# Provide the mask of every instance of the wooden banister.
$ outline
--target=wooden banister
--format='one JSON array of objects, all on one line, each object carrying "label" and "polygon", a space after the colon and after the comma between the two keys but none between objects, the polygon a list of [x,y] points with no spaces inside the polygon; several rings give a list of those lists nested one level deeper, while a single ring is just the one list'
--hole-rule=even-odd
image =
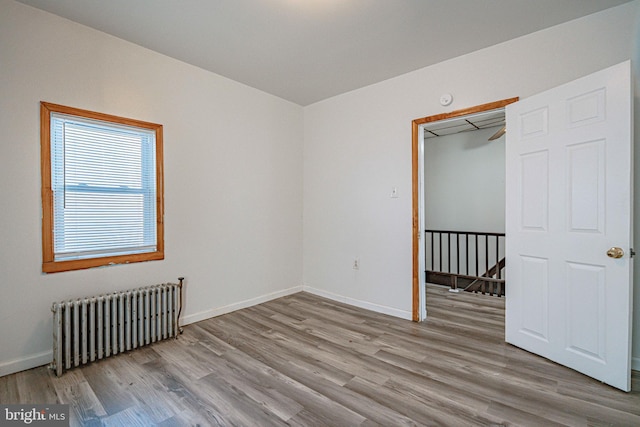
[{"label": "wooden banister", "polygon": [[[425,280],[448,285],[455,291],[459,284],[462,291],[479,292],[500,296],[505,294],[505,282],[502,272],[506,264],[504,256],[504,245],[505,233],[426,229],[425,234]],[[480,270],[483,266],[485,271],[480,275]]]}]

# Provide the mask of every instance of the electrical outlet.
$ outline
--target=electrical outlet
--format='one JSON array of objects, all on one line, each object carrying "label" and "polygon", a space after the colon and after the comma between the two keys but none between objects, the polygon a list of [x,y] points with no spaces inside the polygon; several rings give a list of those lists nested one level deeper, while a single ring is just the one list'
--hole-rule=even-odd
[{"label": "electrical outlet", "polygon": [[359,263],[359,258],[355,258],[353,264],[353,269],[355,270],[359,270],[360,262]]}]

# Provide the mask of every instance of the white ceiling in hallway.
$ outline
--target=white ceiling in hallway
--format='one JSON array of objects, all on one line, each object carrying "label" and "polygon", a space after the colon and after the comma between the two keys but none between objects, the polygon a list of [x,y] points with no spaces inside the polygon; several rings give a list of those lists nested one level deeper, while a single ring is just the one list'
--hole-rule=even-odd
[{"label": "white ceiling in hallway", "polygon": [[22,3],[36,7],[110,34],[302,105],[306,105],[542,29],[625,3],[630,0],[313,0],[17,0]]},{"label": "white ceiling in hallway", "polygon": [[423,125],[424,131],[424,139],[426,139],[483,129],[491,128],[499,126],[505,126],[505,112],[504,107],[500,109],[477,113],[455,118],[437,121]]}]

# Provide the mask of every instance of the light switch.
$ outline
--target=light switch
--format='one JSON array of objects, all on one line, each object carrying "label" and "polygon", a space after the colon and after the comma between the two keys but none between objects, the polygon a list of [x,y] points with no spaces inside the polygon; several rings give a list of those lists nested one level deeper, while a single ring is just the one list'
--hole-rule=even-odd
[{"label": "light switch", "polygon": [[391,196],[389,197],[394,198],[398,198],[398,191],[397,187],[392,187]]}]

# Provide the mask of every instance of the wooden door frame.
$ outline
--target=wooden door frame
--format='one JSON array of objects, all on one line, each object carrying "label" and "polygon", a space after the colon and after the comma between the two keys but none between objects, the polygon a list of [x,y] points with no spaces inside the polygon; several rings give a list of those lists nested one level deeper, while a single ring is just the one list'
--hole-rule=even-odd
[{"label": "wooden door frame", "polygon": [[412,120],[412,226],[413,230],[412,234],[413,258],[412,295],[412,321],[419,321],[420,302],[419,297],[420,276],[419,265],[420,222],[419,189],[419,127],[424,124],[468,115],[502,108],[510,104],[519,100],[519,97],[514,97],[451,112],[434,115]]}]

